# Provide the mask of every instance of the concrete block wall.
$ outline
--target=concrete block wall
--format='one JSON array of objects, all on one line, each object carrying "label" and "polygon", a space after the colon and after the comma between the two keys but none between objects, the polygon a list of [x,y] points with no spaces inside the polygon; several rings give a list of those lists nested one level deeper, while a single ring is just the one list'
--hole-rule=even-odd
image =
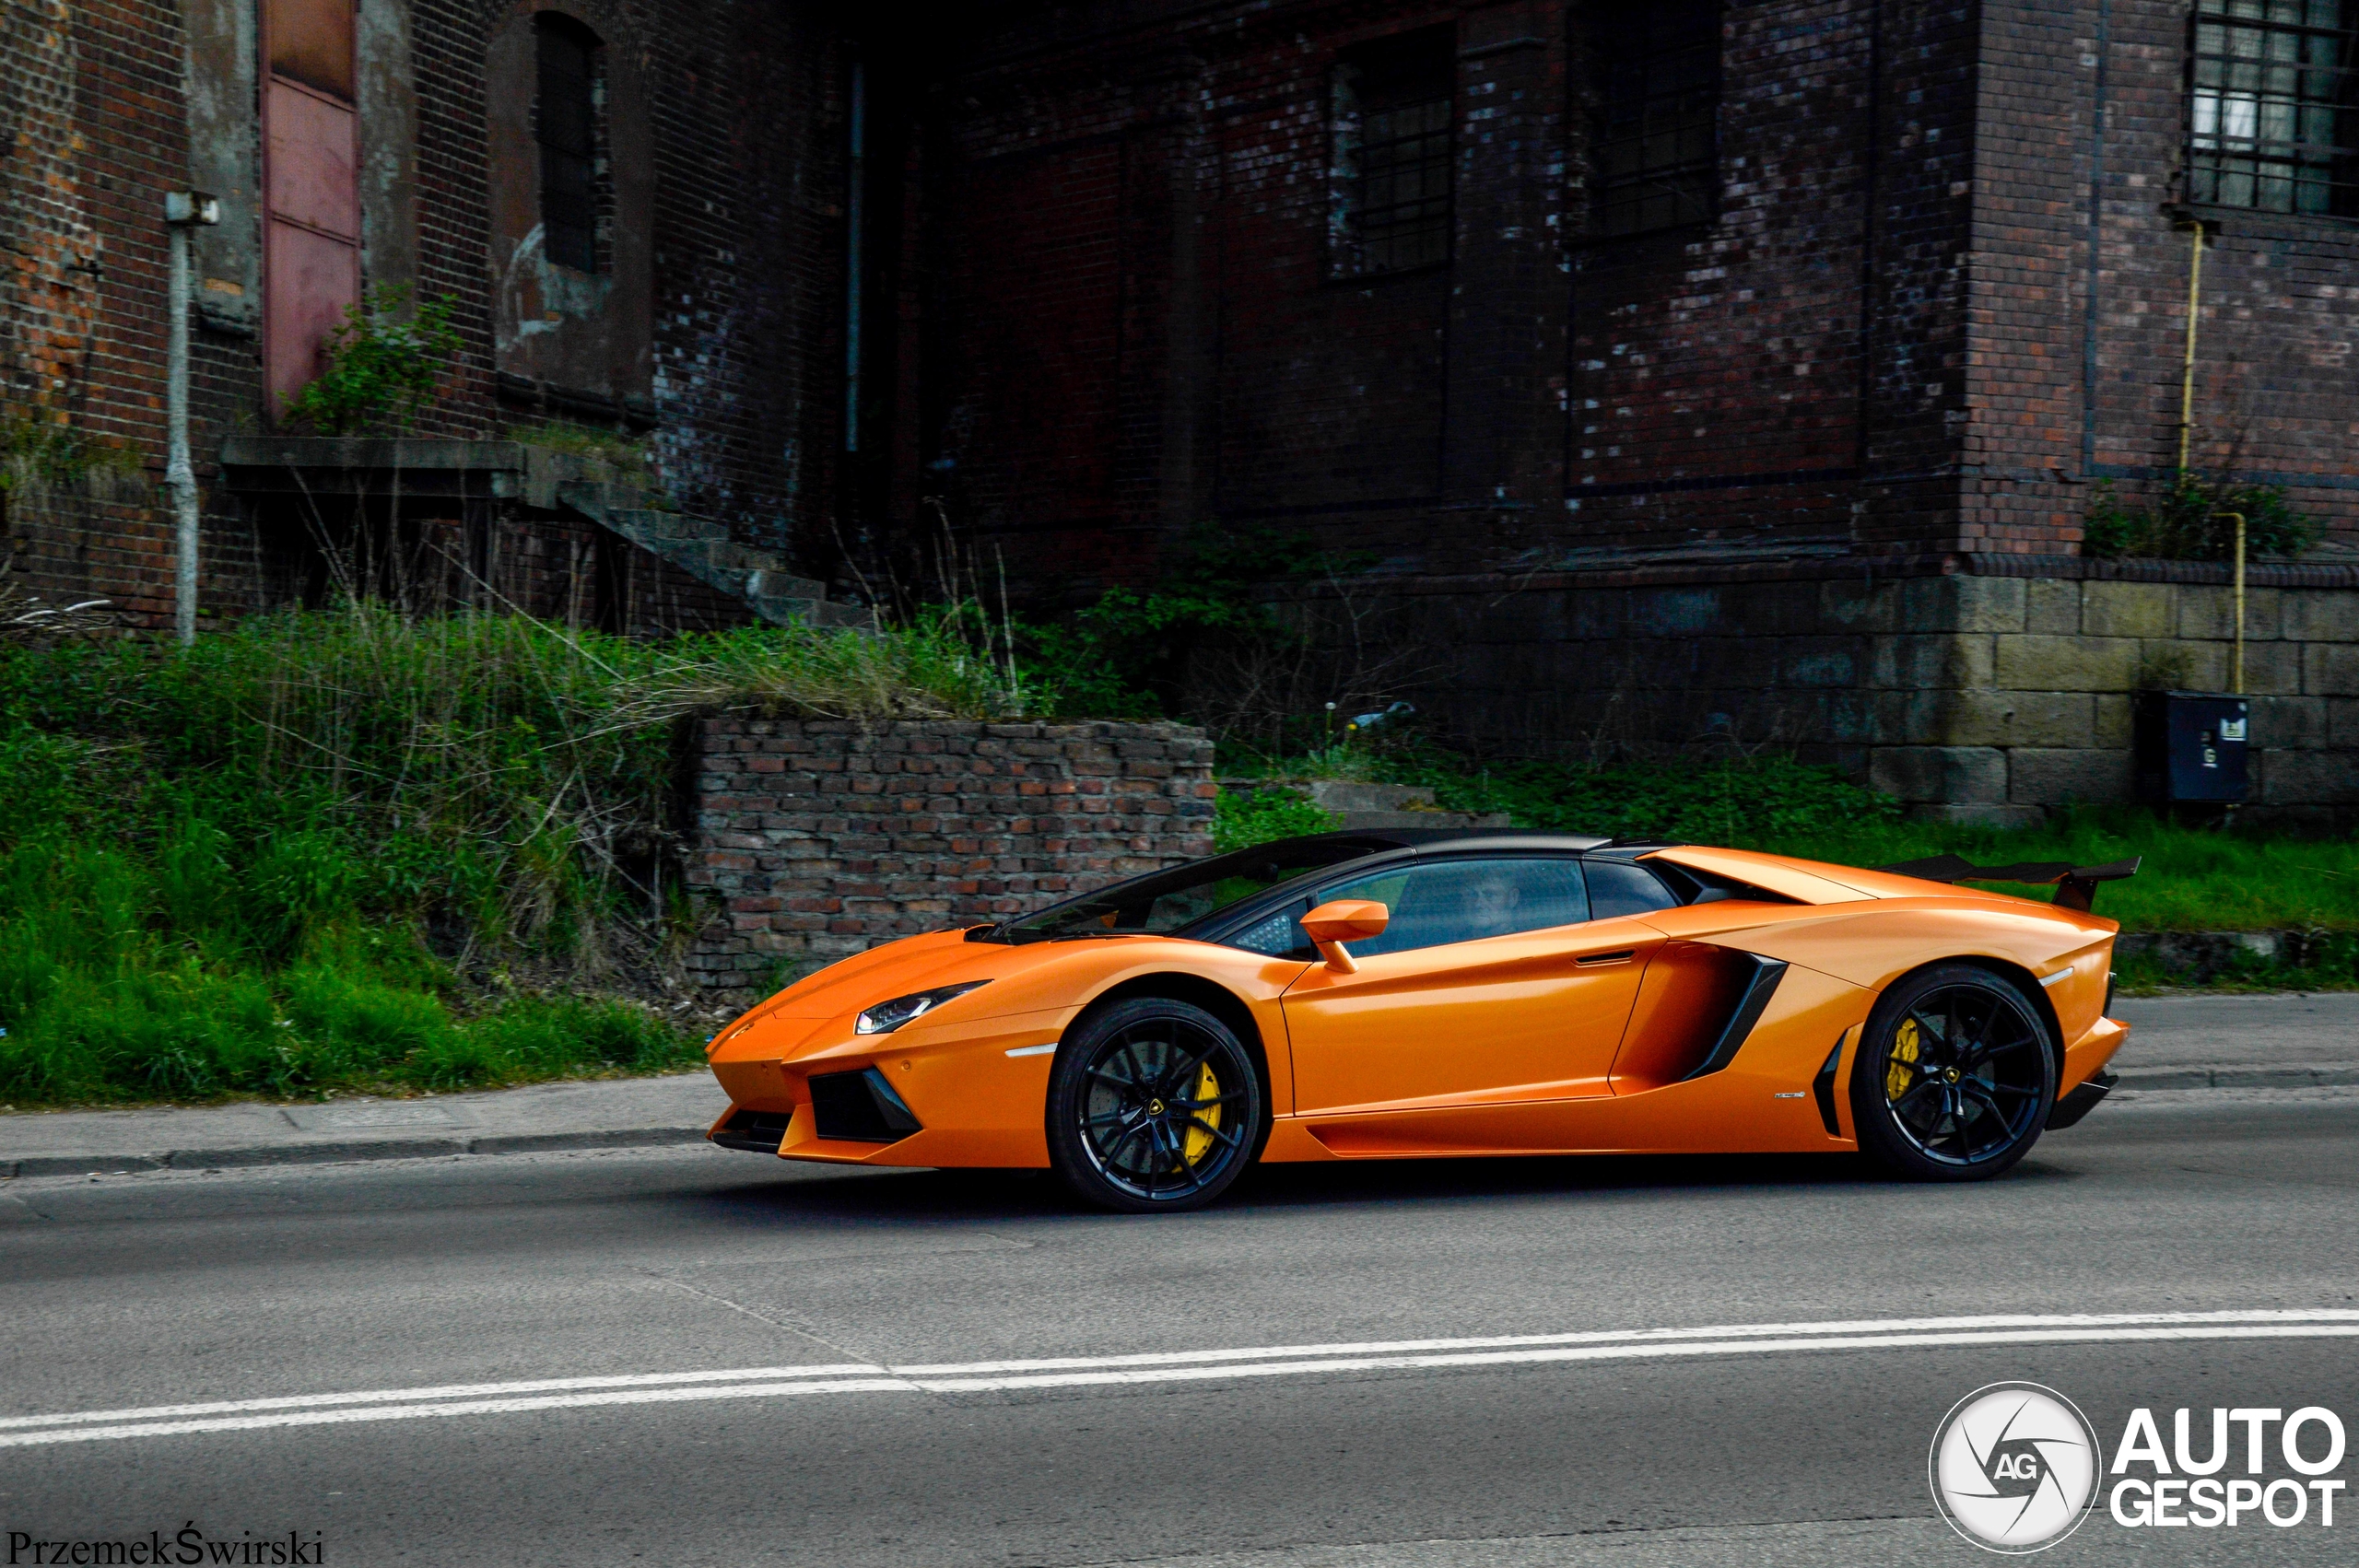
[{"label": "concrete block wall", "polygon": [[[1903,576],[1708,572],[1504,580],[1495,578],[1402,583],[1389,604],[1392,638],[1448,663],[1449,702],[1433,704],[1461,741],[1512,755],[1585,755],[1725,745],[1788,747],[1895,795],[1921,813],[2023,825],[2064,803],[2131,798],[2131,693],[2150,687],[2221,691],[2230,688],[2235,615],[2225,568],[2196,564],[2062,562],[2042,577],[1957,570]],[[2247,599],[2245,688],[2253,698],[2253,808],[2297,824],[2330,825],[2359,816],[2359,573],[2349,568],[2255,568]],[[2008,558],[1968,557],[1964,564],[2004,568]]]},{"label": "concrete block wall", "polygon": [[692,802],[697,835],[687,880],[720,899],[726,919],[706,930],[686,962],[714,1000],[746,1000],[831,962],[898,937],[1005,919],[1074,893],[1212,852],[1213,744],[1198,729],[1168,723],[898,721],[881,724],[730,717],[704,720],[694,732]]}]

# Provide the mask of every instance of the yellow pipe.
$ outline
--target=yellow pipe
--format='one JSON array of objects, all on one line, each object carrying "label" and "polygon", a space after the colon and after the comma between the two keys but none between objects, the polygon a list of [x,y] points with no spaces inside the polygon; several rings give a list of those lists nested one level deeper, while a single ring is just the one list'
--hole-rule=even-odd
[{"label": "yellow pipe", "polygon": [[2201,266],[2204,230],[2202,222],[2197,219],[2192,226],[2189,293],[2184,348],[2178,470],[2183,474],[2189,467],[2192,429],[2192,415],[2201,285]]}]

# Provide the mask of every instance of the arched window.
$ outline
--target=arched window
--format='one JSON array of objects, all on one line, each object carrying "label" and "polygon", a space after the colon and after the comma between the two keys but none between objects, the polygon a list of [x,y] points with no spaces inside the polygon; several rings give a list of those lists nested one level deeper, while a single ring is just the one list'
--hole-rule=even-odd
[{"label": "arched window", "polygon": [[546,11],[534,18],[538,64],[534,130],[540,163],[540,210],[546,258],[552,263],[587,274],[601,273],[598,239],[599,194],[599,45],[596,38],[569,18]]},{"label": "arched window", "polygon": [[489,259],[496,287],[493,319],[497,386],[507,402],[538,413],[616,409],[615,419],[644,417],[652,380],[654,181],[653,122],[640,42],[618,0],[499,0],[502,10],[487,38],[485,63]]}]

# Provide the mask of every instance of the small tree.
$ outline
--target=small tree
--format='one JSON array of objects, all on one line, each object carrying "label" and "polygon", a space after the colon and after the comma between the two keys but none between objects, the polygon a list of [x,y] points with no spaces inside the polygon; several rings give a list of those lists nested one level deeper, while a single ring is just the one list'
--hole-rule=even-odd
[{"label": "small tree", "polygon": [[329,435],[355,434],[388,423],[395,435],[405,431],[434,400],[441,374],[462,342],[449,322],[456,302],[449,294],[419,303],[413,312],[403,312],[412,291],[405,285],[380,285],[346,310],[346,321],[330,333],[326,345],[328,370],[288,401],[288,414]]}]

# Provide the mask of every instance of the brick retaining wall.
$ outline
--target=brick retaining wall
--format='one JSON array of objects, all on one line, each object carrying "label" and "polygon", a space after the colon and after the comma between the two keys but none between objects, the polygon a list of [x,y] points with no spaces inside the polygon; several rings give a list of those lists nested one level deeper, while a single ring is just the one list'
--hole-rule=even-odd
[{"label": "brick retaining wall", "polygon": [[696,732],[691,806],[698,835],[687,880],[722,899],[727,919],[708,926],[686,962],[714,1000],[745,1000],[816,967],[898,937],[1020,914],[1065,895],[1211,852],[1213,744],[1200,730],[1170,723],[899,721],[882,724],[725,717],[703,720]]}]

